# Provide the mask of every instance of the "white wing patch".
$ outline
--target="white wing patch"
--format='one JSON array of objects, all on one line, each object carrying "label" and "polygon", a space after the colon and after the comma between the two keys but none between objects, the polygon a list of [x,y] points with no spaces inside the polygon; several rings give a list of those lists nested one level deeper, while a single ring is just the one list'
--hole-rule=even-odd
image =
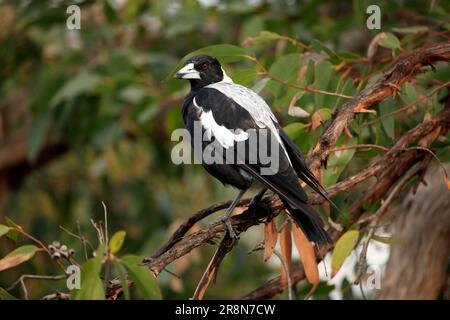
[{"label": "white wing patch", "polygon": [[[229,129],[222,125],[219,125],[214,119],[212,111],[203,111],[200,116],[200,120],[201,124],[205,130],[206,139],[211,140],[213,135],[217,141],[226,149],[233,146],[235,142],[243,141],[248,139],[248,134],[241,130],[236,130],[236,134]],[[196,107],[200,108],[196,102],[194,97],[193,102]]]},{"label": "white wing patch", "polygon": [[278,141],[283,149],[289,162],[291,163],[290,159],[283,142],[274,123],[278,123],[277,119],[263,98],[250,89],[232,82],[223,81],[211,84],[205,87],[208,88],[214,88],[233,100],[249,112],[255,121],[256,124],[261,128],[267,128],[272,131]]}]

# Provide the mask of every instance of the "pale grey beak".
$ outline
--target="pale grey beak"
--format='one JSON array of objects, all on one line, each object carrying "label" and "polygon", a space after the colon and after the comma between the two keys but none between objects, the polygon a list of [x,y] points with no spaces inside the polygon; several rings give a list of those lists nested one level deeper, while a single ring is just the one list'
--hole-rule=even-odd
[{"label": "pale grey beak", "polygon": [[175,78],[182,79],[201,79],[200,74],[196,69],[195,71],[194,65],[193,63],[189,63],[182,68],[175,74]]}]

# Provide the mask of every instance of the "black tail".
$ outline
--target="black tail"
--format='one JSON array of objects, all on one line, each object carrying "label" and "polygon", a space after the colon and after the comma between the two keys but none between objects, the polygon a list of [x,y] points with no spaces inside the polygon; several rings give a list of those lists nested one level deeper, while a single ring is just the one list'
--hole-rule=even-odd
[{"label": "black tail", "polygon": [[307,204],[303,204],[300,208],[294,208],[289,202],[282,199],[283,202],[289,213],[296,223],[302,230],[305,234],[308,239],[316,243],[332,243],[332,241],[328,234],[323,228],[323,223],[318,214],[311,206]]},{"label": "black tail", "polygon": [[322,228],[323,223],[319,215],[311,206],[307,204],[307,198],[298,182],[297,177],[293,171],[291,176],[288,174],[283,176],[281,173],[274,175],[262,175],[257,172],[255,168],[248,164],[241,164],[242,168],[243,168],[250,173],[265,186],[275,192],[280,198],[294,220],[303,231],[309,240],[318,243],[330,243],[332,242],[326,231]]},{"label": "black tail", "polygon": [[310,170],[303,155],[293,141],[289,139],[289,138],[285,131],[280,128],[279,131],[281,137],[284,143],[286,150],[288,153],[294,169],[296,172],[299,178],[331,204],[339,212],[341,212],[339,208],[328,196],[325,189]]}]

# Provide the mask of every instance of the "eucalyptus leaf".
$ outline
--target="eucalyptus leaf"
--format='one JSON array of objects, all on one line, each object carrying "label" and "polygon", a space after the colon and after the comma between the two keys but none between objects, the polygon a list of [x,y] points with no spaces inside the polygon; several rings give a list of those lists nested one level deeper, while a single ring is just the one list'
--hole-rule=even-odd
[{"label": "eucalyptus leaf", "polygon": [[355,247],[357,243],[359,238],[359,234],[360,234],[358,230],[350,230],[343,234],[336,243],[332,256],[332,278],[339,271],[345,260],[349,255]]},{"label": "eucalyptus leaf", "polygon": [[110,251],[112,254],[116,254],[121,248],[124,242],[125,236],[126,236],[126,232],[124,231],[118,231],[112,236],[109,242],[109,247]]},{"label": "eucalyptus leaf", "polygon": [[6,270],[7,269],[12,268],[29,260],[34,256],[38,249],[36,246],[32,245],[24,245],[14,250],[5,256],[4,258],[0,259],[0,271]]},{"label": "eucalyptus leaf", "polygon": [[380,38],[378,43],[379,45],[384,47],[393,49],[398,48],[400,47],[400,43],[399,39],[393,34],[388,32],[383,34],[385,35],[384,36]]},{"label": "eucalyptus leaf", "polygon": [[87,92],[91,92],[99,85],[101,81],[101,77],[98,75],[89,71],[84,71],[69,79],[63,86],[56,94],[53,98],[50,103],[51,106],[56,106],[62,101],[71,99],[82,93]]},{"label": "eucalyptus leaf", "polygon": [[0,224],[0,237],[8,233],[10,229],[9,227],[4,225]]},{"label": "eucalyptus leaf", "polygon": [[157,300],[162,299],[161,293],[156,281],[154,277],[148,268],[141,266],[142,258],[137,256],[131,255],[127,255],[122,258],[122,263],[125,267],[127,269],[129,277],[134,280],[137,287],[140,291],[144,299],[153,300]]},{"label": "eucalyptus leaf", "polygon": [[[333,152],[328,158],[327,164],[327,168],[322,172],[323,180],[323,186],[330,186],[337,182],[340,176],[346,167],[353,157],[355,153],[355,149],[348,149],[346,150],[342,150]],[[344,145],[346,146],[351,146],[357,144],[357,138],[352,138],[349,142]]]},{"label": "eucalyptus leaf", "polygon": [[84,263],[81,268],[81,289],[74,289],[71,293],[71,300],[101,300],[105,299],[105,294],[103,286],[103,283],[100,278],[100,273],[102,269],[103,261],[104,256],[106,252],[106,249],[104,245],[101,245],[97,250],[95,256]]},{"label": "eucalyptus leaf", "polygon": [[[322,61],[315,66],[314,88],[326,91],[330,82],[333,70],[330,62],[326,61]],[[325,95],[320,93],[316,93],[314,94],[316,108],[324,108]]]}]

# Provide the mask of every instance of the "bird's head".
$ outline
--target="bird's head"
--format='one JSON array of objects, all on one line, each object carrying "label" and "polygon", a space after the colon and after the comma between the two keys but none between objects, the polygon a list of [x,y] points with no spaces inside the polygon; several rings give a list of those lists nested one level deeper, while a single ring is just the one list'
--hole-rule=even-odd
[{"label": "bird's head", "polygon": [[202,87],[206,86],[210,84],[222,81],[232,82],[230,78],[226,74],[221,65],[217,59],[208,55],[195,55],[187,60],[183,68],[182,68],[175,74],[175,78],[181,79],[185,79],[190,81],[192,89],[198,89]]}]

